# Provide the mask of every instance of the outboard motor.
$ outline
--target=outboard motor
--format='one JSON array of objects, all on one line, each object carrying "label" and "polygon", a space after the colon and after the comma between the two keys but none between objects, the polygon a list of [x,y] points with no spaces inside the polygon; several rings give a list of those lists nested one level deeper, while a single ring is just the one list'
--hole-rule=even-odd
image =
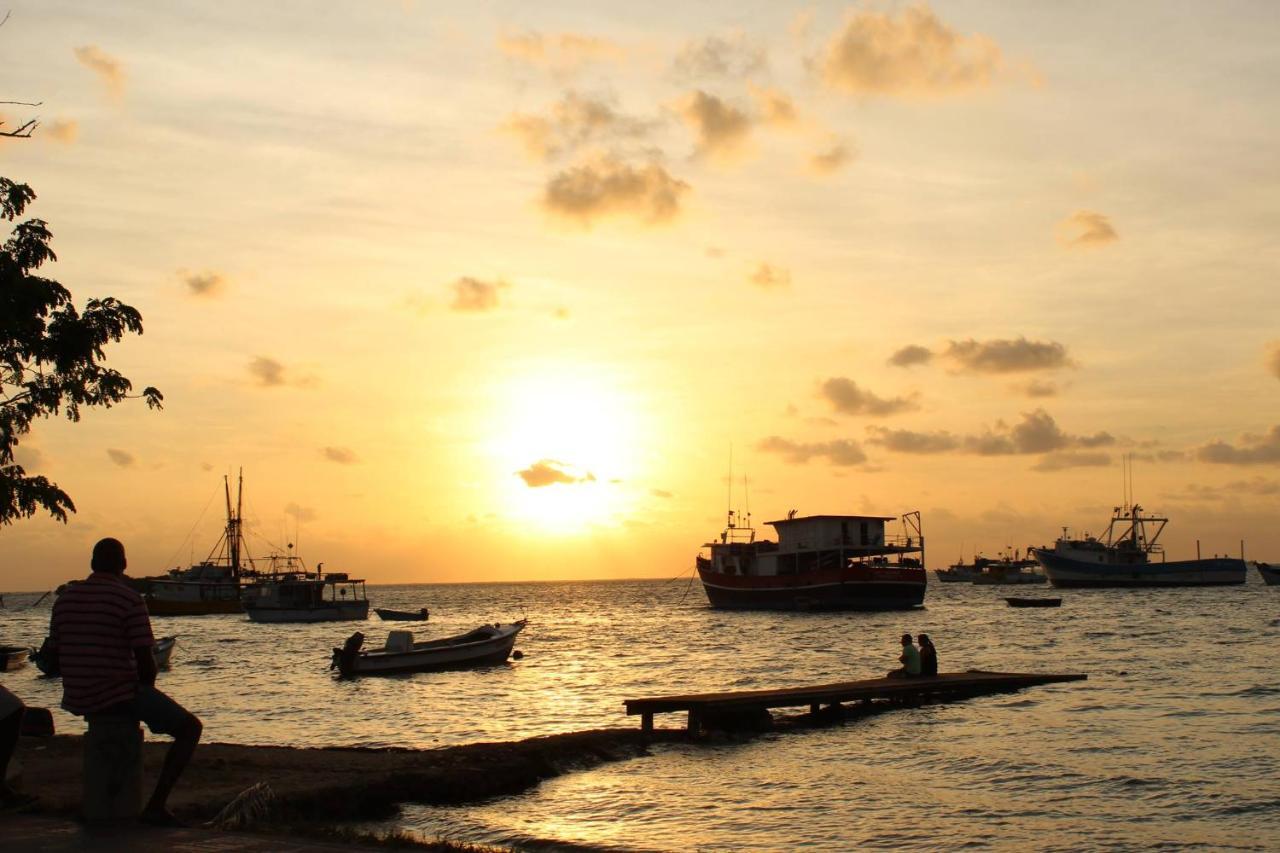
[{"label": "outboard motor", "polygon": [[354,632],[345,642],[342,648],[334,647],[330,670],[337,669],[344,677],[354,674],[356,661],[365,638],[362,632]]}]

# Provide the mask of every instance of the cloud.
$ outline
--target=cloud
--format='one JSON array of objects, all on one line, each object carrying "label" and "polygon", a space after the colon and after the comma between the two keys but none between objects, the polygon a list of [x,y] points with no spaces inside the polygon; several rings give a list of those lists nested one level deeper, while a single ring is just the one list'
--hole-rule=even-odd
[{"label": "cloud", "polygon": [[777,88],[749,85],[748,89],[756,103],[760,118],[764,123],[780,127],[787,127],[794,126],[799,120],[798,111],[792,98],[784,92]]},{"label": "cloud", "polygon": [[838,413],[854,415],[886,416],[917,409],[918,405],[914,398],[897,397],[888,399],[882,398],[869,391],[863,390],[853,380],[843,377],[833,377],[825,380],[822,384],[819,392],[833,407]]},{"label": "cloud", "polygon": [[113,448],[108,448],[105,453],[113,463],[121,467],[129,467],[133,465],[135,461],[135,457],[130,453],[124,450]]},{"label": "cloud", "polygon": [[529,154],[537,160],[550,160],[592,143],[644,137],[652,123],[620,114],[607,100],[582,95],[570,90],[552,106],[546,116],[521,113],[513,114],[501,128],[520,139]]},{"label": "cloud", "polygon": [[854,148],[848,144],[840,141],[835,141],[823,149],[815,153],[809,157],[808,164],[811,172],[820,175],[828,175],[833,174],[841,169],[855,158],[856,152]]},{"label": "cloud", "polygon": [[530,488],[540,488],[557,484],[571,484],[593,482],[597,479],[591,472],[581,473],[573,470],[571,466],[553,459],[544,459],[532,464],[529,468],[516,472]]},{"label": "cloud", "polygon": [[13,448],[13,462],[29,470],[40,468],[46,461],[46,455],[39,448],[32,445],[28,442]]},{"label": "cloud", "polygon": [[292,502],[287,504],[284,510],[285,514],[291,516],[299,523],[305,523],[313,521],[317,518],[317,513],[313,508],[304,506]]},{"label": "cloud", "polygon": [[620,62],[626,58],[626,51],[617,43],[609,39],[572,33],[544,34],[535,31],[522,34],[503,34],[498,37],[498,49],[509,58],[534,67],[544,68],[557,73],[572,73],[588,63]]},{"label": "cloud", "polygon": [[752,128],[752,119],[746,112],[703,90],[697,90],[685,98],[678,107],[678,111],[697,138],[697,155],[725,160],[739,153],[749,136]]},{"label": "cloud", "polygon": [[222,293],[226,285],[226,279],[218,272],[205,272],[203,273],[192,273],[183,275],[183,280],[192,295],[203,297],[211,297]]},{"label": "cloud", "polygon": [[921,364],[927,364],[933,359],[933,353],[928,348],[915,344],[902,347],[893,353],[888,360],[889,365],[901,367],[909,367]]},{"label": "cloud", "polygon": [[1241,480],[1230,482],[1221,486],[1213,486],[1197,484],[1189,484],[1186,488],[1186,492],[1192,499],[1201,500],[1212,500],[1229,499],[1241,494],[1263,497],[1280,496],[1280,480],[1276,480],[1259,477],[1255,477],[1249,480]]},{"label": "cloud", "polygon": [[605,158],[594,162],[576,166],[559,172],[551,178],[545,189],[541,204],[550,212],[589,227],[600,219],[616,216],[635,217],[648,224],[659,224],[673,220],[680,212],[681,199],[690,188],[688,184],[671,176],[662,166],[654,163],[636,167],[612,158]]},{"label": "cloud", "polygon": [[791,276],[789,271],[783,268],[774,267],[766,263],[762,263],[750,274],[749,279],[752,284],[763,289],[786,288],[791,285]]},{"label": "cloud", "polygon": [[1058,229],[1059,239],[1065,246],[1083,248],[1098,247],[1117,241],[1119,236],[1107,217],[1099,213],[1088,211],[1078,211],[1061,222]]},{"label": "cloud", "polygon": [[871,426],[867,429],[872,436],[867,440],[871,443],[882,446],[891,451],[912,454],[928,454],[952,452],[959,449],[962,445],[961,439],[947,431],[939,431],[930,433],[907,430],[892,430],[876,426]]},{"label": "cloud", "polygon": [[1098,467],[1110,465],[1111,459],[1109,454],[1097,452],[1064,451],[1046,454],[1036,464],[1032,466],[1032,470],[1044,472],[1052,472],[1081,467]]},{"label": "cloud", "polygon": [[900,16],[867,10],[847,14],[842,28],[830,41],[820,62],[822,77],[830,88],[856,95],[939,97],[959,94],[988,87],[1002,69],[1003,61],[1000,49],[990,38],[978,34],[966,36],[942,22],[924,3],[904,9]]},{"label": "cloud", "polygon": [[319,451],[322,456],[329,461],[339,464],[346,465],[354,464],[359,461],[357,456],[354,451],[346,447],[334,446],[325,446]]},{"label": "cloud", "polygon": [[1016,384],[1010,387],[1016,392],[1032,398],[1044,398],[1057,396],[1059,392],[1059,388],[1054,382],[1036,380],[1032,380],[1021,384]]},{"label": "cloud", "polygon": [[650,494],[655,497],[666,499],[672,498],[674,496],[672,492],[662,489],[654,488],[650,490]]},{"label": "cloud", "polygon": [[95,73],[106,87],[110,96],[117,99],[123,96],[125,81],[125,74],[122,64],[116,59],[94,45],[85,45],[74,49],[74,55],[81,64]]},{"label": "cloud", "polygon": [[1265,363],[1269,373],[1280,380],[1280,341],[1273,342],[1269,345]]},{"label": "cloud", "polygon": [[1031,341],[1022,336],[1016,339],[973,340],[952,341],[942,355],[951,360],[963,372],[1000,374],[1005,373],[1056,369],[1074,366],[1063,344],[1051,341]]},{"label": "cloud", "polygon": [[805,464],[813,458],[825,458],[834,466],[856,466],[866,461],[866,455],[856,441],[843,439],[814,443],[798,443],[776,435],[767,437],[756,444],[756,449],[762,452],[779,454],[790,464]]},{"label": "cloud", "polygon": [[59,143],[66,144],[74,143],[78,137],[79,129],[78,123],[74,120],[66,119],[53,120],[45,129],[44,135]]},{"label": "cloud", "polygon": [[271,358],[263,356],[257,356],[249,363],[248,370],[261,387],[271,387],[285,384],[285,368],[283,364]]},{"label": "cloud", "polygon": [[726,37],[714,36],[686,43],[674,60],[673,69],[678,77],[685,79],[699,79],[713,77],[739,79],[749,76],[766,68],[769,62],[766,49],[740,32],[735,32]]},{"label": "cloud", "polygon": [[1219,439],[1199,447],[1195,452],[1196,459],[1205,463],[1235,465],[1280,464],[1280,424],[1272,427],[1268,433],[1261,435],[1247,433],[1241,436],[1238,444],[1229,444]]},{"label": "cloud", "polygon": [[467,313],[482,313],[494,310],[498,307],[499,291],[510,286],[505,281],[487,282],[471,277],[461,277],[448,286],[455,293],[450,307],[453,311]]}]

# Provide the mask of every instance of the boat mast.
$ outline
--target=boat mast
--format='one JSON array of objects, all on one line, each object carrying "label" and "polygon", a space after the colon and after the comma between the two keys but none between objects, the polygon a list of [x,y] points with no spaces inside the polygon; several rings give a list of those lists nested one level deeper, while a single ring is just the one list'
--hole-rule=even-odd
[{"label": "boat mast", "polygon": [[233,576],[238,577],[240,572],[241,540],[241,524],[243,477],[243,469],[240,469],[238,479],[237,502],[234,516],[232,513],[229,494],[229,478],[225,478],[228,519],[227,535],[230,561]]}]

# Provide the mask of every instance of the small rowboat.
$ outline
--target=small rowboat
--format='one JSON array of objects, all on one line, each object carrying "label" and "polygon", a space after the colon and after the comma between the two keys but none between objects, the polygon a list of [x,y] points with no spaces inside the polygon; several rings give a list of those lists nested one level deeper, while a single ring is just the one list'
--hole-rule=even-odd
[{"label": "small rowboat", "polygon": [[342,648],[334,648],[330,669],[338,669],[343,676],[377,675],[462,668],[503,663],[510,656],[518,635],[527,623],[527,619],[507,624],[483,625],[465,634],[429,641],[415,642],[411,631],[390,631],[385,647],[361,651],[364,635],[358,632],[350,636]]},{"label": "small rowboat", "polygon": [[[168,671],[173,650],[176,645],[176,636],[166,636],[158,639],[153,649],[153,653],[158,669]],[[57,665],[57,660],[51,661],[46,652],[50,647],[50,642],[47,638],[41,648],[31,654],[31,660],[42,673],[49,677],[60,677],[60,669]]]},{"label": "small rowboat", "polygon": [[1060,607],[1062,598],[1025,598],[1007,597],[1005,599],[1009,606],[1021,608],[1032,607]]},{"label": "small rowboat", "polygon": [[429,613],[428,608],[424,607],[417,611],[402,611],[384,608],[374,608],[377,615],[384,621],[426,621],[429,617]]},{"label": "small rowboat", "polygon": [[31,650],[27,647],[4,645],[0,645],[0,672],[14,671],[26,665]]},{"label": "small rowboat", "polygon": [[1280,585],[1280,564],[1270,564],[1265,562],[1255,561],[1253,564],[1266,584],[1274,586]]}]

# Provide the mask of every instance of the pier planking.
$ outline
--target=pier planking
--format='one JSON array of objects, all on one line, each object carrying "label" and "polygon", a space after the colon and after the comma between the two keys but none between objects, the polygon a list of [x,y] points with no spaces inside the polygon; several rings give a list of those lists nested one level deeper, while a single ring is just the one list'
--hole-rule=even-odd
[{"label": "pier planking", "polygon": [[971,671],[960,673],[946,673],[927,677],[895,678],[887,677],[829,684],[776,689],[662,696],[624,700],[627,715],[641,715],[643,732],[653,731],[653,714],[686,711],[689,715],[689,731],[696,734],[703,719],[717,712],[749,711],[801,706],[809,706],[811,713],[817,713],[821,706],[856,700],[919,700],[952,696],[970,696],[1045,684],[1087,680],[1086,674],[1012,673]]}]

